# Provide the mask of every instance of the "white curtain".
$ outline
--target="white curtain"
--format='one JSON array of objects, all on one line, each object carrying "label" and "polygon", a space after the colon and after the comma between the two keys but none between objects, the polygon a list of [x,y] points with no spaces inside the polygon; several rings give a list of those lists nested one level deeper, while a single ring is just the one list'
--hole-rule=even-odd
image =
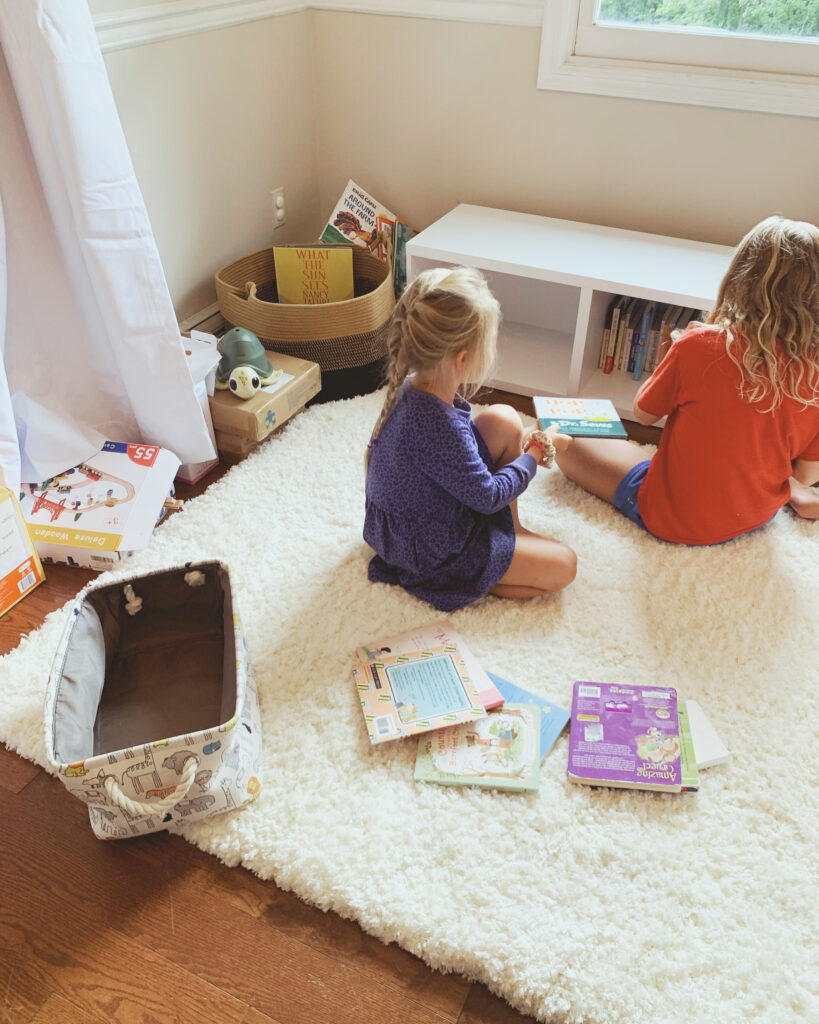
[{"label": "white curtain", "polygon": [[0,346],[4,364],[0,374],[0,461],[8,486],[43,480],[90,457],[106,439],[156,444],[172,450],[184,462],[201,462],[215,455],[196,396],[160,259],[119,120],[86,0],[0,0]]}]

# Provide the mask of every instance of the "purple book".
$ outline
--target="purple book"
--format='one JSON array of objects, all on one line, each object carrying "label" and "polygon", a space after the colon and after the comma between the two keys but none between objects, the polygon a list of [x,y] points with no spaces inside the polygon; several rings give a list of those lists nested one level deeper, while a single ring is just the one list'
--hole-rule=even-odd
[{"label": "purple book", "polygon": [[573,781],[592,785],[676,792],[681,790],[680,746],[676,689],[669,687],[627,687],[595,682],[575,682],[573,691],[568,776]]}]

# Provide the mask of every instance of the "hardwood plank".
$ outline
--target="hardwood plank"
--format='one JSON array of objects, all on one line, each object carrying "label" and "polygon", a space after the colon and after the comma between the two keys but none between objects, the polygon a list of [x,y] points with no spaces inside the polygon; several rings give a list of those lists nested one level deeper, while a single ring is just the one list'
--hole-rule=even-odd
[{"label": "hardwood plank", "polygon": [[[58,994],[49,998],[35,1015],[30,1019],[29,1024],[104,1024],[105,1018],[89,1012],[81,1008]],[[12,1012],[10,1020],[16,1020]]]},{"label": "hardwood plank", "polygon": [[388,945],[363,931],[357,923],[305,903],[293,894],[280,889],[271,881],[266,881],[246,870],[232,871],[214,870],[215,861],[210,857],[203,862],[197,860],[196,877],[189,879],[192,885],[208,891],[253,917],[261,919],[288,937],[367,973],[376,983],[396,985],[414,998],[449,1019],[456,1020],[471,984],[459,975],[444,975],[429,968],[422,960],[393,943]]},{"label": "hardwood plank", "polygon": [[0,743],[0,787],[14,793],[20,793],[25,786],[38,775],[41,770],[37,765],[21,757]]},{"label": "hardwood plank", "polygon": [[[128,956],[128,970],[122,982],[130,1006],[134,995],[127,987],[148,976],[171,972],[172,992],[185,991],[187,977],[231,1000],[230,1005],[249,1004],[283,1024],[312,1024],[317,1020],[333,1020],[335,1024],[357,1024],[366,1019],[386,1024],[433,1024],[456,1020],[463,997],[454,997],[452,1013],[439,1014],[393,981],[385,970],[380,978],[283,934],[262,916],[254,917],[213,891],[203,890],[203,872],[193,866],[197,857],[215,866],[220,864],[175,836],[161,834],[109,844],[93,838],[83,805],[64,790],[59,781],[43,772],[19,795],[0,792],[0,815],[8,823],[0,861],[0,869],[18,894],[3,909],[4,938],[26,952],[18,971],[28,965],[28,988],[38,1006],[51,992],[41,975],[54,979],[48,954],[54,949],[75,951],[79,940],[72,928],[106,948],[117,947],[117,964]],[[62,981],[85,988],[91,964],[78,953],[69,960],[73,971]],[[104,958],[99,963],[100,985],[110,992],[115,977]],[[38,808],[35,816],[24,812],[30,801]],[[122,946],[137,947],[144,962]],[[29,975],[35,964],[41,979]],[[185,1002],[195,1002],[195,991]]]},{"label": "hardwood plank", "polygon": [[504,1000],[494,995],[484,985],[475,985],[471,988],[457,1024],[535,1024],[535,1018],[523,1015],[513,1008]]}]

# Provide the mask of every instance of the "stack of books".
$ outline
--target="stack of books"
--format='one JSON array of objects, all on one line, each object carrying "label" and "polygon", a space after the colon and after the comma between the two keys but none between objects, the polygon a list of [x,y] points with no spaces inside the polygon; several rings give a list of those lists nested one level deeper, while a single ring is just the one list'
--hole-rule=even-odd
[{"label": "stack of books", "polygon": [[541,761],[569,721],[569,711],[483,670],[449,620],[442,620],[379,643],[358,647],[353,672],[370,740],[375,744],[417,735],[415,780],[448,785],[468,785],[510,790],[537,790]]},{"label": "stack of books", "polygon": [[453,786],[473,786],[522,791],[538,790],[541,762],[571,720],[567,778],[586,785],[674,792],[698,790],[698,770],[726,761],[731,757],[695,701],[678,701],[675,688],[664,686],[624,686],[595,682],[575,682],[571,712],[484,670],[447,619],[357,649],[353,673],[370,741],[373,745],[417,736],[414,780]]},{"label": "stack of books", "polygon": [[695,701],[679,701],[675,688],[666,686],[624,686],[595,682],[575,682],[573,691],[568,776],[571,781],[596,786],[652,790],[666,792],[696,791],[699,787],[699,769],[728,761],[730,755]]},{"label": "stack of books", "polygon": [[690,322],[706,319],[707,311],[676,305],[665,304],[629,296],[618,295],[613,297],[608,309],[605,326],[602,333],[598,368],[605,373],[626,372],[636,381],[653,372],[669,348],[672,340],[672,333],[687,328]]}]

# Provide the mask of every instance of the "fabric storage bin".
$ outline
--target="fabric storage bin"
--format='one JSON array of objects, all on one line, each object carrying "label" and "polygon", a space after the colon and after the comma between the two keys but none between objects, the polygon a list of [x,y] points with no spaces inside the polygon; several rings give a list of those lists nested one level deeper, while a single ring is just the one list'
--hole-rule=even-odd
[{"label": "fabric storage bin", "polygon": [[386,361],[387,328],[395,305],[391,265],[362,247],[352,245],[355,297],[344,301],[311,305],[278,303],[273,248],[257,251],[218,270],[215,276],[216,289],[221,313],[228,325],[244,327],[255,333],[267,349],[319,363],[323,389],[313,401],[321,402],[366,393],[381,385]]},{"label": "fabric storage bin", "polygon": [[262,740],[257,695],[247,667],[246,646],[232,597],[229,569],[223,562],[196,563],[106,582],[93,581],[77,596],[53,663],[45,705],[46,753],[50,767],[70,791],[88,804],[91,825],[98,838],[121,838],[165,829],[174,831],[194,820],[240,807],[253,800],[261,787]]}]

